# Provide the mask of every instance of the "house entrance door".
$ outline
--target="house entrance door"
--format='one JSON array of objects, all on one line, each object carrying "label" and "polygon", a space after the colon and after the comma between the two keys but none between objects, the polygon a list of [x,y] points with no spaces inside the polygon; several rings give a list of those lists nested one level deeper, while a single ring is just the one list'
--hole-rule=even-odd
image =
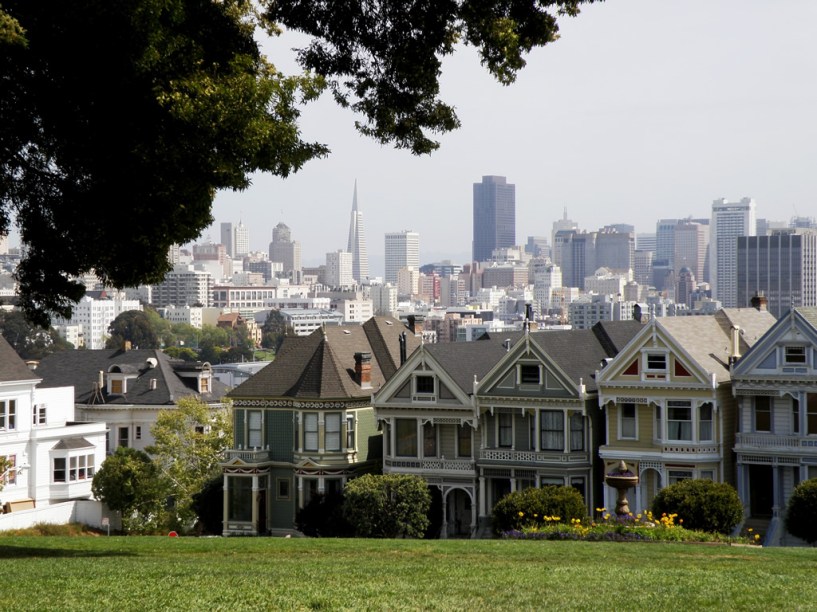
[{"label": "house entrance door", "polygon": [[773,470],[772,466],[766,465],[749,465],[749,473],[750,511],[752,517],[756,517],[767,518],[772,516],[773,496]]}]

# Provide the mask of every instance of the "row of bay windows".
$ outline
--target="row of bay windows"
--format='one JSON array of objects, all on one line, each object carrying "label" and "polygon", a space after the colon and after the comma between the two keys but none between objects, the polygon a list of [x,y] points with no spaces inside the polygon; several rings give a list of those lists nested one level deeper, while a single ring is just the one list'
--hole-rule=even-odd
[{"label": "row of bay windows", "polygon": [[[804,393],[802,403],[799,398],[790,396],[788,401],[780,400],[775,404],[774,398],[770,396],[755,396],[751,398],[751,431],[763,433],[783,433],[817,435],[817,393]],[[786,421],[790,430],[781,432],[775,431],[776,427],[785,427]],[[805,415],[801,416],[801,404],[805,404]],[[775,415],[780,411],[788,414]],[[805,422],[800,422],[804,416]]]},{"label": "row of bay windows", "polygon": [[[296,452],[350,452],[356,450],[356,416],[354,412],[339,412],[301,412],[296,414],[295,428]],[[247,410],[246,415],[246,434],[247,448],[264,448],[264,411]]]},{"label": "row of bay windows", "polygon": [[[519,427],[527,432],[527,447],[522,450],[569,452],[585,450],[585,417],[579,412],[567,413],[562,410],[543,410],[521,417],[515,412],[498,412],[493,420],[488,421],[484,442],[487,448],[501,448],[514,449],[517,438],[516,432]],[[439,448],[452,441],[441,439],[446,435],[453,435],[455,456],[459,458],[473,458],[473,428],[469,425],[457,425],[454,432],[447,426],[441,426],[416,418],[393,418],[385,431],[386,454],[390,456],[413,458],[439,457]]]},{"label": "row of bay windows", "polygon": [[[52,462],[52,483],[63,483],[92,480],[95,473],[95,457],[93,453],[68,456],[70,457],[53,457]],[[0,484],[5,485],[17,485],[16,455],[5,456],[9,468],[5,473]]]},{"label": "row of bay windows", "polygon": [[[655,404],[653,410],[653,437],[656,441],[679,442],[714,442],[713,413],[713,404],[707,401],[696,406],[689,400],[666,400],[666,406]],[[634,403],[619,403],[618,408],[618,440],[639,440],[639,430],[638,405]]]},{"label": "row of bay windows", "polygon": [[[13,431],[17,429],[18,408],[16,399],[0,401],[0,431]],[[32,408],[32,425],[36,426],[46,424],[47,420],[47,408],[46,404],[35,404]]]}]

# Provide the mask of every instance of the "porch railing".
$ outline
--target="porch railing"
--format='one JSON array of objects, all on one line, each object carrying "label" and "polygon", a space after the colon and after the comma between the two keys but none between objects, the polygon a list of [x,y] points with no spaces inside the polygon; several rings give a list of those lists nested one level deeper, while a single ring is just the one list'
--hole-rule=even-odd
[{"label": "porch railing", "polygon": [[397,469],[409,469],[425,471],[471,472],[475,471],[475,461],[468,459],[456,459],[434,458],[417,459],[405,458],[396,458],[386,457],[384,460],[384,466]]},{"label": "porch railing", "polygon": [[589,457],[587,453],[562,453],[557,451],[551,452],[524,451],[507,449],[482,449],[479,454],[480,460],[493,461],[499,461],[511,463],[552,463],[556,462],[565,463],[585,463],[589,462]]},{"label": "porch railing", "polygon": [[735,442],[737,446],[748,448],[772,448],[789,449],[812,448],[817,452],[817,438],[804,437],[795,434],[791,435],[786,435],[766,433],[737,433]]}]

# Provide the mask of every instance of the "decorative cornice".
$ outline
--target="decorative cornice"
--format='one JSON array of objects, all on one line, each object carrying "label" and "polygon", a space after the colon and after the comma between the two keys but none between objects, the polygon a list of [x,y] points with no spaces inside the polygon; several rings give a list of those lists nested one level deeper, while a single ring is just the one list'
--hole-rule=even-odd
[{"label": "decorative cornice", "polygon": [[307,401],[287,399],[257,399],[253,400],[247,399],[237,399],[233,401],[234,408],[262,408],[285,409],[301,410],[305,409],[334,410],[354,409],[363,408],[370,408],[372,405],[370,398],[354,400],[329,400],[323,401],[319,400]]}]

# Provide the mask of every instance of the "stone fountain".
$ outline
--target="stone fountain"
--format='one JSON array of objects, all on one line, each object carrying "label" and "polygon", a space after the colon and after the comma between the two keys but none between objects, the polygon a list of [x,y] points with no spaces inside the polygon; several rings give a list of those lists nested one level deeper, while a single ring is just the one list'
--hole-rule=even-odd
[{"label": "stone fountain", "polygon": [[617,496],[615,512],[617,516],[626,516],[630,514],[629,502],[626,497],[626,490],[639,484],[639,477],[629,469],[625,462],[621,460],[616,468],[605,475],[605,482],[617,490]]}]

